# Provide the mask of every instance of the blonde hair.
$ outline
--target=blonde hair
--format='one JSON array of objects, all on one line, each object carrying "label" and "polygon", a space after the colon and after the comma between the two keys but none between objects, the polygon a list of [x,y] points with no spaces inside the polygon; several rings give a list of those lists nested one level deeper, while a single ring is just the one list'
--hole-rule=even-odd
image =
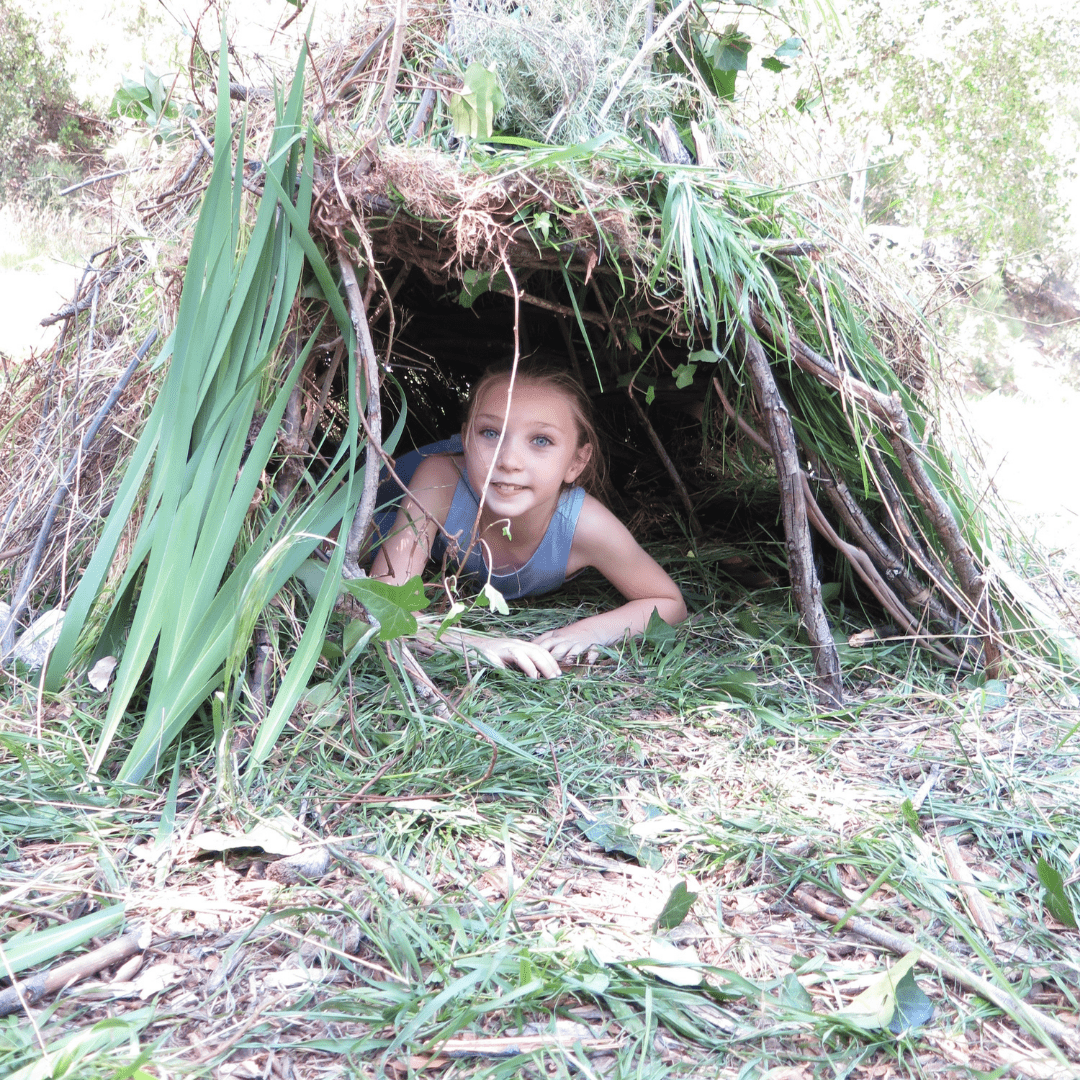
[{"label": "blonde hair", "polygon": [[[548,357],[532,356],[519,360],[514,385],[525,383],[546,387],[564,396],[571,404],[578,432],[577,449],[589,444],[591,451],[588,461],[572,485],[581,487],[595,497],[600,497],[606,482],[606,464],[595,423],[591,400],[584,387],[567,367]],[[485,390],[497,382],[509,378],[513,368],[512,361],[504,361],[489,367],[471,387],[466,403],[463,428],[466,433],[471,426],[479,399]]]}]

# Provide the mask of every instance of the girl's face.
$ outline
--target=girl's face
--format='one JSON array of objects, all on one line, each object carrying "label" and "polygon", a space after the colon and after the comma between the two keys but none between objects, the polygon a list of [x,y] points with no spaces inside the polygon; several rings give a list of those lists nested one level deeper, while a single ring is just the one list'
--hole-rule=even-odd
[{"label": "girl's face", "polygon": [[[535,510],[540,515],[553,513],[563,486],[572,484],[587,464],[593,451],[590,444],[579,445],[579,428],[573,403],[563,391],[538,383],[517,379],[507,416],[509,377],[490,383],[479,395],[464,435],[465,465],[470,484],[480,492],[491,468],[491,480],[485,504],[495,516],[514,518]],[[501,448],[495,455],[501,432],[503,436]]]}]

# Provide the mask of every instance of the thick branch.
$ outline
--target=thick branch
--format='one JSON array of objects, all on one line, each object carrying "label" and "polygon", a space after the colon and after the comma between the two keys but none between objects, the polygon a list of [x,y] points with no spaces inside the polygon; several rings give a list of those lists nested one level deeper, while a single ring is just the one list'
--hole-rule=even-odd
[{"label": "thick branch", "polygon": [[734,336],[751,378],[755,396],[764,418],[768,440],[776,468],[792,588],[797,608],[809,637],[814,659],[819,699],[823,705],[839,704],[842,699],[842,683],[839,659],[823,606],[821,586],[813,560],[811,539],[794,433],[789,415],[777,388],[768,360],[760,343],[740,326]]},{"label": "thick branch", "polygon": [[7,1016],[61,990],[67,986],[146,949],[150,944],[149,928],[131,933],[45,972],[27,979],[0,992],[0,1017]]},{"label": "thick branch", "polygon": [[[917,951],[919,965],[929,970],[936,971],[972,991],[1035,1031],[1039,1031],[1074,1054],[1080,1053],[1080,1040],[1075,1029],[1033,1007],[1013,992],[1001,988],[979,977],[952,960],[929,951],[912,938],[883,929],[868,919],[853,915],[845,920],[845,929],[900,956]],[[791,893],[791,898],[800,908],[833,924],[838,923],[848,914],[841,909],[824,903],[811,894],[807,888],[802,887]]]},{"label": "thick branch", "polygon": [[358,558],[361,545],[371,525],[377,499],[382,451],[381,434],[381,410],[378,363],[363,302],[356,279],[356,275],[345,245],[339,241],[337,252],[344,282],[358,348],[362,356],[365,388],[364,402],[368,444],[365,454],[364,482],[361,500],[348,534],[344,564],[344,572],[347,577],[360,577]]}]

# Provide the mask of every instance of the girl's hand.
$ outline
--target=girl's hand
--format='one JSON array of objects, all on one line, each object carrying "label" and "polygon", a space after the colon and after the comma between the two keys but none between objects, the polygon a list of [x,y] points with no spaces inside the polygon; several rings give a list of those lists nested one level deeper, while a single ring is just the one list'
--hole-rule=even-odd
[{"label": "girl's hand", "polygon": [[596,634],[581,631],[580,624],[573,624],[540,634],[532,643],[543,648],[558,662],[566,662],[578,659],[584,656],[585,663],[592,664],[598,658],[598,646],[609,642],[599,640]]},{"label": "girl's hand", "polygon": [[468,643],[495,667],[504,668],[511,665],[519,669],[531,678],[557,678],[561,673],[557,660],[550,651],[536,643],[516,638],[494,638],[465,636]]}]

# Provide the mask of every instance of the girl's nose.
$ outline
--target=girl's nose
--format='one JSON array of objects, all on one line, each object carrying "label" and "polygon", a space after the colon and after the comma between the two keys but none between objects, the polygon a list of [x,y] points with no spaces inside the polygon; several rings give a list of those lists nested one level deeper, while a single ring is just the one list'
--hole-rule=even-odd
[{"label": "girl's nose", "polygon": [[499,468],[505,470],[517,470],[520,466],[520,455],[514,438],[508,435],[504,438],[497,462]]}]

